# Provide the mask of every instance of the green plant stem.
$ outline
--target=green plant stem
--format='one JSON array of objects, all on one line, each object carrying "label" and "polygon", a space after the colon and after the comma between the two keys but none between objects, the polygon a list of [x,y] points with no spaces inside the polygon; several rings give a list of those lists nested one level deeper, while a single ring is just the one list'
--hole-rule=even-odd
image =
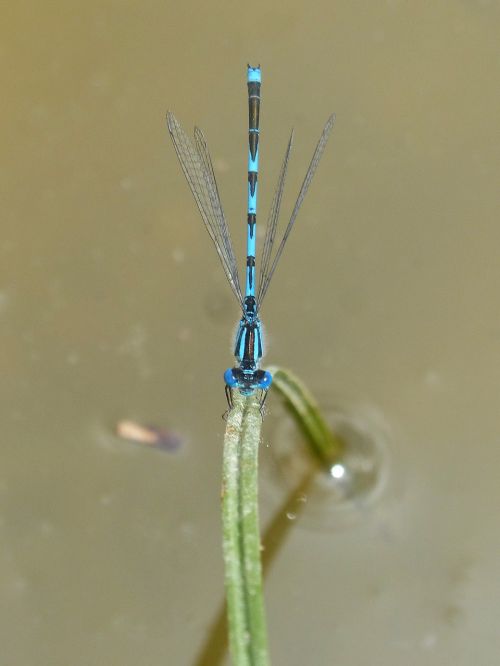
[{"label": "green plant stem", "polygon": [[262,586],[258,508],[258,453],[262,418],[256,396],[245,397],[235,390],[233,408],[228,415],[224,446],[222,507],[223,525],[223,546],[225,566],[225,577],[229,633],[229,644],[234,666],[265,666],[269,664]]},{"label": "green plant stem", "polygon": [[[234,666],[268,666],[269,662],[263,598],[261,556],[258,511],[258,453],[261,434],[262,419],[259,403],[256,395],[245,397],[235,390],[233,395],[234,405],[228,414],[224,444],[222,501],[223,541],[229,644]],[[300,380],[288,371],[277,367],[270,367],[269,371],[273,374],[273,387],[281,394],[307,439],[316,462],[323,466],[329,466],[341,457],[345,446],[341,438],[333,433],[321,414],[318,404]],[[314,473],[313,468],[307,479],[308,484]]]},{"label": "green plant stem", "polygon": [[312,452],[322,467],[330,466],[340,459],[345,449],[345,444],[341,438],[331,430],[329,425],[322,416],[319,406],[313,396],[302,382],[290,371],[276,366],[266,368],[273,376],[272,388],[281,394],[297,423],[305,435]]}]

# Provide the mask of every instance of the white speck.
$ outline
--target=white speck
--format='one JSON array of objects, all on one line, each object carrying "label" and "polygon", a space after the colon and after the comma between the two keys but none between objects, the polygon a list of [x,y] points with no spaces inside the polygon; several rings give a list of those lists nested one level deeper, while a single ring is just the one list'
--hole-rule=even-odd
[{"label": "white speck", "polygon": [[192,332],[191,328],[187,327],[183,327],[178,330],[177,336],[178,340],[182,342],[186,342],[190,340],[192,337]]},{"label": "white speck", "polygon": [[102,495],[99,499],[100,504],[103,506],[109,506],[113,501],[113,495],[109,494],[104,494],[106,495]]},{"label": "white speck", "polygon": [[12,594],[18,596],[24,593],[28,586],[27,580],[21,576],[16,576],[11,579],[9,586]]},{"label": "white speck", "polygon": [[174,262],[174,263],[178,264],[182,264],[185,260],[185,252],[180,248],[177,247],[172,250],[172,255],[171,255]]},{"label": "white speck", "polygon": [[196,530],[193,524],[188,522],[187,522],[180,524],[180,531],[182,535],[185,539],[190,541],[194,538]]},{"label": "white speck", "polygon": [[53,524],[50,522],[45,520],[40,522],[39,526],[39,530],[41,534],[45,537],[48,537],[55,533],[55,528]]},{"label": "white speck", "polygon": [[133,179],[130,177],[125,177],[120,180],[120,188],[126,191],[132,189],[133,185]]},{"label": "white speck", "polygon": [[342,479],[345,474],[345,467],[340,464],[336,464],[332,466],[330,470],[330,474],[333,478],[338,479]]},{"label": "white speck", "polygon": [[443,386],[443,381],[441,375],[437,372],[432,370],[428,370],[424,376],[424,383],[430,388],[439,388]]},{"label": "white speck", "polygon": [[230,168],[229,164],[226,159],[220,158],[216,158],[214,161],[214,167],[216,171],[223,173],[227,172]]},{"label": "white speck", "polygon": [[76,365],[80,362],[80,358],[78,354],[76,352],[72,352],[67,355],[67,363],[72,366]]},{"label": "white speck", "polygon": [[421,647],[426,650],[430,650],[434,648],[437,643],[437,636],[433,633],[429,633],[424,636],[421,641]]}]

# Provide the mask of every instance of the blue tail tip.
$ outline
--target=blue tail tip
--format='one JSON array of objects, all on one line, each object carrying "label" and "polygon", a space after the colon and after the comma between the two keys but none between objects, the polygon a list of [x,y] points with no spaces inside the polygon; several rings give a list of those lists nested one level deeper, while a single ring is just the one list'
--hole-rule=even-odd
[{"label": "blue tail tip", "polygon": [[256,66],[258,67],[253,67],[249,65],[247,67],[247,81],[250,82],[261,82],[261,72],[260,65]]}]

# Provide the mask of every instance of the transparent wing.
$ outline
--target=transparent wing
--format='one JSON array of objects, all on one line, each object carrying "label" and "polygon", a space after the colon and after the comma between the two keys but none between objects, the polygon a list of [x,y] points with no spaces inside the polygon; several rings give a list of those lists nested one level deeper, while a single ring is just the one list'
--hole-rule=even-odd
[{"label": "transparent wing", "polygon": [[279,175],[278,180],[268,218],[266,228],[266,232],[263,247],[259,277],[259,288],[257,302],[260,302],[262,286],[269,271],[273,247],[275,239],[281,204],[288,165],[293,139],[293,131],[292,129]]},{"label": "transparent wing", "polygon": [[231,273],[234,280],[238,287],[238,295],[241,301],[241,292],[239,285],[238,271],[229,230],[224,215],[222,208],[214,171],[206,141],[203,133],[199,128],[195,127],[194,132],[196,149],[204,167],[208,185],[208,192],[210,199],[211,207],[215,214],[216,219],[219,223],[218,228],[220,231],[219,242],[223,244],[225,253],[231,266]]},{"label": "transparent wing", "polygon": [[[335,114],[331,114],[324,127],[307,171],[289,221],[287,225],[281,241],[276,251],[272,260],[268,258],[266,271],[261,276],[258,294],[258,306],[259,308],[267,292],[269,285],[286,243],[293,227],[299,211],[325,148],[335,121]],[[280,194],[279,189],[283,190],[283,185],[279,179],[277,190],[275,194],[275,200],[278,196],[280,202],[282,191]],[[288,160],[288,150],[282,167],[283,177],[283,182],[286,174],[286,168]],[[268,251],[270,256],[272,253],[272,248],[275,232],[269,240],[271,246]],[[279,213],[279,203],[278,205],[277,214]],[[274,200],[271,210],[272,215]],[[266,230],[266,242],[268,235]],[[278,224],[276,219],[274,225]]]},{"label": "transparent wing", "polygon": [[172,113],[167,112],[167,125],[181,166],[208,232],[214,244],[229,284],[239,303],[243,307],[243,299],[239,281],[237,265],[229,232],[221,204],[210,155],[203,133],[195,127],[195,146],[182,128],[180,124]]}]

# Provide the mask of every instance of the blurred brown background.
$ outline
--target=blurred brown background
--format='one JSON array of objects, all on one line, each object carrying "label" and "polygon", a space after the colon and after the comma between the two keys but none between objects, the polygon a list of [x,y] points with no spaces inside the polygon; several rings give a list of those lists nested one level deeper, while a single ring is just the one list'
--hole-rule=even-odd
[{"label": "blurred brown background", "polygon": [[[290,367],[323,396],[343,396],[374,411],[387,426],[391,461],[387,489],[348,526],[329,519],[311,529],[299,519],[266,580],[273,663],[290,666],[343,664],[491,666],[499,655],[499,437],[500,321],[498,299],[500,227],[499,220],[500,4],[484,1],[403,2],[231,3],[93,1],[78,3],[27,1],[3,7],[1,31],[0,280],[1,427],[0,462],[0,625],[2,664],[47,666],[193,664],[222,599],[219,504],[224,369],[232,364],[230,333],[239,314],[179,168],[165,128],[165,109],[172,109],[187,128],[198,122],[207,135],[238,255],[242,259],[246,198],[246,63],[262,64],[263,78],[260,210],[265,217],[290,126],[297,130],[284,211],[288,211],[323,123],[331,111],[337,112],[336,128],[264,306],[269,361]],[[115,421],[126,417],[174,428],[185,440],[180,453],[170,455],[143,449],[113,437]],[[276,396],[271,398],[261,466],[271,469]],[[263,480],[263,497],[273,494],[271,473]],[[264,521],[272,514],[272,505],[263,501]]]}]

